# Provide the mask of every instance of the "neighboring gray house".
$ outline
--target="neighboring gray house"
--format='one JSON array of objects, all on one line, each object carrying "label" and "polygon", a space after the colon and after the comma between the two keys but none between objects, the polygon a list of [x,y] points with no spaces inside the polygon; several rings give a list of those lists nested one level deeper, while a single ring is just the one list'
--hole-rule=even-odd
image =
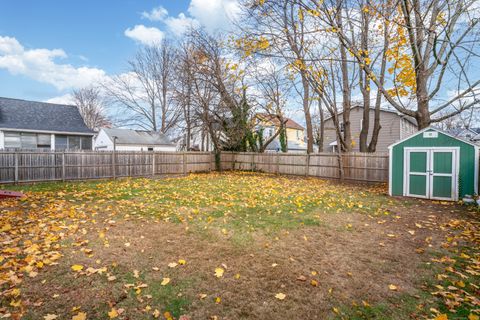
[{"label": "neighboring gray house", "polygon": [[9,149],[24,149],[75,150],[92,150],[92,140],[94,133],[86,125],[76,106],[63,105],[7,98],[0,98],[0,150]]},{"label": "neighboring gray house", "polygon": [[[388,146],[409,136],[418,131],[415,119],[400,114],[396,111],[388,109],[381,109],[380,120],[381,128],[378,139],[376,150],[378,152],[388,152]],[[350,112],[350,126],[352,138],[352,151],[359,151],[359,139],[363,121],[363,112],[364,110],[362,106],[353,106]],[[336,134],[333,119],[330,117],[324,121],[325,126],[324,137],[324,152],[334,152],[337,147]],[[370,119],[369,117],[370,127],[368,141],[370,141],[373,129],[374,121],[374,109],[370,109]],[[339,113],[339,117],[341,130],[343,130],[342,113]]]},{"label": "neighboring gray house", "polygon": [[478,130],[467,128],[454,128],[447,130],[448,133],[455,137],[463,139],[467,141],[471,141],[472,142],[478,144],[480,143],[480,134],[476,131]]},{"label": "neighboring gray house", "polygon": [[129,151],[176,151],[176,145],[168,139],[166,135],[159,132],[154,132],[137,130],[123,129],[118,129],[102,128],[95,139],[94,146],[94,150],[106,150]]}]

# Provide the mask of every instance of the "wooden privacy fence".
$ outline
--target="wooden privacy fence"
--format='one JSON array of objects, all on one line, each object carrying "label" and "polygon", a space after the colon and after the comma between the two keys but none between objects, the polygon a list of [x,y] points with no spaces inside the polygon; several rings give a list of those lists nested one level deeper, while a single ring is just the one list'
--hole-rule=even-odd
[{"label": "wooden privacy fence", "polygon": [[184,174],[190,172],[210,171],[215,168],[213,153],[207,152],[77,152],[0,152],[0,183],[7,183],[74,180],[101,179],[105,178],[149,176],[169,174]]},{"label": "wooden privacy fence", "polygon": [[316,153],[312,154],[290,153],[231,153],[223,152],[221,159],[223,169],[230,170],[256,170],[264,172],[293,175],[299,175],[338,179],[340,176],[340,163],[342,163],[343,174],[343,178],[349,180],[376,182],[387,182],[388,178],[389,158],[388,153],[365,153],[355,152],[342,154],[341,158],[335,153]]},{"label": "wooden privacy fence", "polygon": [[[215,169],[215,163],[214,154],[209,152],[97,152],[91,151],[67,152],[1,151],[0,156],[0,183],[10,183],[96,179],[126,177],[135,177],[210,171]],[[340,178],[340,164],[338,155],[334,153],[299,154],[271,153],[247,153],[221,152],[221,165],[223,170],[250,170],[282,174],[311,176],[327,178]],[[347,153],[342,155],[341,160],[344,179],[361,181],[380,182],[388,182],[388,154]]]}]

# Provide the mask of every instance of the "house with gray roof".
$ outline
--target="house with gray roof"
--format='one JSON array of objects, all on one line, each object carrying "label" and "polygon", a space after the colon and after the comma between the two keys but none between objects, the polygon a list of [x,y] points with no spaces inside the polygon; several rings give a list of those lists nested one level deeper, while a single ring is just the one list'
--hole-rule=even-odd
[{"label": "house with gray roof", "polygon": [[176,151],[176,146],[166,135],[159,132],[112,128],[102,128],[95,139],[94,146],[94,150],[102,150],[130,151]]},{"label": "house with gray roof", "polygon": [[19,149],[24,149],[33,150],[37,149],[58,150],[92,150],[94,132],[87,127],[76,106],[56,104],[7,98],[0,97],[0,150]]}]

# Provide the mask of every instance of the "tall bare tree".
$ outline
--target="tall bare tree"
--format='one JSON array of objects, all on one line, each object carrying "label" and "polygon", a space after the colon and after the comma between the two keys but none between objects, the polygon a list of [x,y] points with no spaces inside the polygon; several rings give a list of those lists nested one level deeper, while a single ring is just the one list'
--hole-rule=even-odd
[{"label": "tall bare tree", "polygon": [[307,132],[307,153],[313,152],[313,130],[310,106],[310,100],[312,96],[310,84],[308,78],[308,63],[307,56],[309,51],[314,44],[310,35],[309,25],[305,19],[305,15],[298,2],[291,0],[274,0],[257,2],[253,5],[249,6],[245,6],[245,18],[240,26],[243,33],[243,39],[237,43],[247,55],[260,49],[267,48],[269,49],[257,52],[261,54],[284,59],[291,69],[296,71],[294,75],[298,77],[301,89],[302,107],[304,113]]},{"label": "tall bare tree", "polygon": [[77,107],[88,128],[97,131],[103,127],[107,127],[111,126],[111,123],[105,112],[104,105],[103,97],[101,95],[100,89],[96,87],[88,87],[74,90],[72,93],[73,102]]},{"label": "tall bare tree", "polygon": [[146,130],[159,131],[163,133],[167,133],[175,127],[181,114],[181,110],[174,102],[172,98],[174,50],[174,48],[169,42],[165,41],[160,44],[141,48],[133,59],[129,61],[129,68],[128,72],[113,77],[102,85],[111,102],[120,107],[119,119],[123,125],[132,125],[140,127]]}]

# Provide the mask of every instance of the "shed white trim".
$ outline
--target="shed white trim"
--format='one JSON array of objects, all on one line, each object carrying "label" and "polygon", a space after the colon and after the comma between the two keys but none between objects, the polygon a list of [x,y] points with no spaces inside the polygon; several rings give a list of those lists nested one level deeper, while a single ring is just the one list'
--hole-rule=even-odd
[{"label": "shed white trim", "polygon": [[422,133],[429,130],[433,130],[440,133],[450,137],[454,139],[458,140],[475,147],[478,150],[478,146],[474,143],[452,135],[439,129],[432,127],[428,127],[421,130],[416,133],[405,138],[391,145],[387,148],[391,149],[395,146],[404,142],[420,134],[424,134]]}]

